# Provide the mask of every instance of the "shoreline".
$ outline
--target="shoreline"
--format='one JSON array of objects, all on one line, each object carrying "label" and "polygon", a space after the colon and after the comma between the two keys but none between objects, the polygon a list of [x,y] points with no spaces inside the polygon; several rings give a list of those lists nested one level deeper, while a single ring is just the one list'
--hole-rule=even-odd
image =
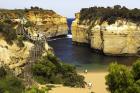
[{"label": "shoreline", "polygon": [[105,76],[109,73],[106,71],[104,72],[89,72],[86,74],[87,73],[83,73],[79,72],[79,74],[84,76],[85,78],[85,80],[87,83],[90,82],[94,85],[93,86],[90,90],[87,86],[84,88],[77,88],[67,87],[60,85],[58,86],[57,84],[56,87],[52,88],[53,89],[48,92],[51,93],[61,93],[65,92],[70,93],[87,93],[91,92],[98,93],[110,93],[106,90],[107,86],[105,84]]},{"label": "shoreline", "polygon": [[105,56],[120,57],[140,57],[140,55],[138,54],[136,54],[134,53],[135,54],[131,53],[130,54],[128,53],[117,54],[109,53],[104,53],[102,49],[100,50],[101,49],[96,49],[92,48],[90,44],[89,43],[85,43],[74,41],[72,41],[72,44],[76,46],[80,46],[87,47],[92,51],[90,52],[94,52]]}]

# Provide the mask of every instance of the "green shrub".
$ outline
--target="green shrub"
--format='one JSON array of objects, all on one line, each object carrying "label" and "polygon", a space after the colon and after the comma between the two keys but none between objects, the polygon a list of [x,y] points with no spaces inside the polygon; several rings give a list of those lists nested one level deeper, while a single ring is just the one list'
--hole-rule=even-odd
[{"label": "green shrub", "polygon": [[0,79],[0,90],[1,92],[0,93],[22,93],[20,92],[24,91],[24,84],[23,86],[22,81],[17,78],[13,76],[6,76],[6,78]]},{"label": "green shrub", "polygon": [[119,65],[115,63],[116,64],[111,64],[109,67],[109,73],[106,77],[106,84],[108,85],[108,89],[112,92],[110,93],[118,93],[115,91],[122,92],[123,93],[129,86],[133,84],[134,80],[133,81],[133,76],[132,75],[127,67],[123,65]]},{"label": "green shrub", "polygon": [[133,64],[132,70],[135,80],[140,80],[140,60],[137,60],[136,63]]},{"label": "green shrub", "polygon": [[6,69],[5,71],[4,67],[0,67],[0,79],[5,77],[7,74]]},{"label": "green shrub", "polygon": [[109,67],[109,73],[106,77],[106,85],[107,85],[110,92],[113,93],[140,93],[140,72],[139,74],[140,70],[140,61],[138,60],[137,60],[132,67],[132,69],[129,68],[123,65],[120,65],[116,63],[115,64],[111,64]]},{"label": "green shrub", "polygon": [[105,21],[109,22],[108,23],[108,24],[112,24],[119,18],[128,19],[134,22],[139,23],[140,21],[139,22],[140,18],[140,9],[134,8],[136,9],[129,9],[124,6],[122,8],[120,5],[116,5],[113,7],[106,7],[108,8],[102,7],[95,7],[97,6],[88,8],[83,8],[80,12],[80,22],[78,23],[83,24],[84,24],[85,19],[86,20],[88,20],[90,21],[86,24],[90,24],[92,22],[98,20],[96,19],[100,20],[100,24],[101,24]]},{"label": "green shrub", "polygon": [[63,84],[63,81],[62,74],[54,74],[52,73],[50,77],[50,81],[49,79],[50,83],[55,84]]},{"label": "green shrub", "polygon": [[129,86],[127,90],[126,89],[127,92],[125,93],[140,93],[140,80],[137,81],[132,84],[134,85]]},{"label": "green shrub", "polygon": [[13,40],[15,40],[17,38],[15,29],[13,29],[13,25],[8,23],[0,23],[0,34],[1,32],[8,44],[13,44]]},{"label": "green shrub", "polygon": [[76,73],[76,68],[74,66],[66,64],[63,63],[61,67],[61,70],[63,74],[67,74],[67,72]]},{"label": "green shrub", "polygon": [[47,88],[39,89],[37,87],[33,86],[31,88],[27,89],[26,89],[25,93],[47,93],[48,89]]},{"label": "green shrub", "polygon": [[17,45],[20,47],[24,47],[23,39],[24,40],[26,39],[21,35],[17,35],[16,33],[16,29],[14,27],[13,23],[9,20],[5,20],[4,22],[0,22],[0,34],[1,32],[4,37],[7,43],[11,45],[13,44],[13,41],[17,41]]},{"label": "green shrub", "polygon": [[[34,78],[39,82],[43,84],[46,83],[61,84],[63,84],[67,86],[76,87],[83,87],[85,85],[84,78],[83,76],[77,74],[76,72],[76,68],[73,66],[66,64],[62,63],[58,58],[52,55],[47,55],[49,56],[45,56],[39,59],[36,63],[36,64],[33,65],[32,70]],[[70,82],[73,80],[74,80],[74,82]]]},{"label": "green shrub", "polygon": [[77,74],[69,73],[65,75],[64,78],[64,84],[65,86],[78,87],[85,87],[85,82],[82,81],[84,81],[84,77]]},{"label": "green shrub", "polygon": [[47,78],[46,80],[43,76],[39,75],[35,75],[37,76],[34,76],[34,78],[38,83],[42,84],[46,84],[47,80]]},{"label": "green shrub", "polygon": [[14,76],[10,73],[6,71],[4,67],[1,67],[0,70],[0,93],[19,93],[23,92],[25,88],[23,84],[22,80],[21,80]]}]

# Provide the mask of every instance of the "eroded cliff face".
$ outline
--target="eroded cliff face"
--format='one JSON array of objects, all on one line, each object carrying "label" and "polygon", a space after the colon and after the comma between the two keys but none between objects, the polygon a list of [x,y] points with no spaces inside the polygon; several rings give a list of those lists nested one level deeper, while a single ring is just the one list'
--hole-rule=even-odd
[{"label": "eroded cliff face", "polygon": [[88,31],[87,33],[88,26],[84,25],[79,25],[79,16],[80,18],[79,13],[76,14],[76,18],[72,23],[72,41],[82,43],[90,43],[89,40]]},{"label": "eroded cliff face", "polygon": [[53,11],[51,10],[35,9],[27,9],[25,10],[0,10],[0,21],[7,19],[11,19],[13,22],[17,23],[21,22],[22,17],[23,18],[26,20],[23,22],[28,22],[27,26],[28,25],[29,27],[28,28],[29,32],[34,33],[35,31],[38,32],[42,32],[46,34],[46,37],[53,37],[63,35],[67,35],[68,31],[67,20],[67,18],[60,15],[59,15]]},{"label": "eroded cliff face", "polygon": [[[24,47],[21,47],[17,46],[16,41],[14,41],[12,45],[9,45],[5,40],[3,36],[1,36],[0,39],[0,66],[4,66],[9,68],[16,76],[22,74],[22,73],[24,69],[25,65],[29,64],[29,62],[28,58],[30,57],[33,47],[35,46],[34,43],[33,43],[29,41],[23,41],[24,45]],[[51,48],[47,45],[49,44],[45,43],[45,48],[43,54],[42,52],[42,56],[45,55],[47,55],[47,53]]]},{"label": "eroded cliff face", "polygon": [[57,14],[56,13],[51,11],[52,12],[44,11],[45,12],[37,11],[28,11],[26,14],[28,20],[33,23],[35,24],[35,30],[40,32],[41,31],[45,33],[47,37],[53,37],[62,35],[66,35],[68,34],[68,30],[67,21],[66,17],[61,16]]},{"label": "eroded cliff face", "polygon": [[136,23],[133,22],[129,20],[121,19],[117,19],[115,22],[115,23],[109,25],[106,21],[101,24],[98,23],[99,19],[94,22],[95,23],[90,24],[86,24],[87,20],[83,21],[86,22],[83,24],[79,24],[79,18],[80,14],[78,13],[77,12],[75,21],[73,21],[72,28],[72,32],[73,38],[71,39],[75,42],[83,43],[87,43],[90,44],[91,48],[102,51],[104,54],[111,55],[135,55],[139,54],[140,48],[140,26]]},{"label": "eroded cliff face", "polygon": [[[67,21],[66,18],[61,16],[50,10],[32,10],[30,9],[25,11],[23,10],[0,10],[0,55],[0,66],[4,66],[3,65],[7,67],[12,71],[13,71],[16,76],[22,74],[24,71],[26,65],[30,64],[30,61],[34,61],[41,56],[47,55],[50,51],[52,54],[52,48],[50,47],[49,46],[46,39],[50,37],[53,37],[61,35],[67,35],[68,31]],[[12,44],[9,44],[9,41],[12,42]],[[18,45],[18,44],[20,40],[20,44],[21,46]],[[11,38],[6,38],[9,37]],[[23,42],[23,46],[22,44]]]}]

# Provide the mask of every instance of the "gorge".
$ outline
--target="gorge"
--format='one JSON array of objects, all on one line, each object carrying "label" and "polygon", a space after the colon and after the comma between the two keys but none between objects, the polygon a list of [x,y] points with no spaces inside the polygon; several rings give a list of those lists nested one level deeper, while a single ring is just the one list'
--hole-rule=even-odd
[{"label": "gorge", "polygon": [[[12,10],[6,9],[0,9],[0,74],[5,74],[3,68],[4,67],[9,75],[9,73],[15,76],[17,80],[21,78],[23,83],[24,81],[25,90],[28,85],[30,89],[33,84],[33,86],[44,87],[48,87],[47,84],[61,84],[65,86],[68,86],[76,88],[85,88],[86,85],[92,78],[94,76],[95,83],[95,87],[100,87],[100,80],[96,82],[99,76],[102,81],[103,85],[104,93],[106,93],[105,84],[105,75],[109,72],[107,72],[109,64],[114,63],[122,64],[131,67],[133,63],[137,60],[140,53],[140,28],[139,21],[135,18],[140,19],[140,16],[135,14],[133,16],[132,13],[137,11],[126,9],[125,7],[115,6],[112,8],[108,7],[108,8],[99,7],[83,8],[80,12],[75,14],[76,19],[72,18],[68,19],[68,18],[62,16],[51,10],[45,10],[41,8],[37,7],[31,7],[31,9],[16,9]],[[3,88],[1,85],[6,85],[3,83],[1,83],[3,80],[3,76],[2,79],[0,77],[0,92]],[[86,70],[90,73],[88,74],[82,73]],[[90,75],[90,79],[89,79],[88,75]],[[87,78],[84,80],[84,76]],[[29,91],[24,93],[30,93]],[[46,93],[45,91],[40,93]]]},{"label": "gorge", "polygon": [[79,45],[76,45],[72,43],[72,37],[66,36],[68,37],[58,38],[53,39],[55,40],[48,41],[48,43],[52,48],[53,46],[54,51],[56,55],[57,56],[66,63],[72,64],[76,66],[78,71],[81,72],[82,72],[86,69],[89,69],[87,70],[93,72],[100,71],[98,72],[102,71],[101,72],[107,71],[108,65],[113,62],[118,62],[116,63],[123,64],[129,66],[131,66],[138,58],[139,57],[125,56],[110,56],[104,55],[100,53],[94,52],[89,46],[81,45],[83,46]]},{"label": "gorge", "polygon": [[[47,41],[50,38],[67,35],[68,31],[67,21],[66,17],[61,16],[55,13],[54,11],[50,10],[45,10],[38,7],[31,7],[31,9],[17,9],[13,10],[3,9],[0,10],[0,60],[0,91],[12,93],[11,89],[19,92],[15,92],[15,93],[19,93],[24,92],[23,89],[25,90],[25,93],[32,93],[30,92],[35,86],[36,91],[44,91],[45,93],[49,90],[47,89],[46,91],[46,84],[50,83],[55,84],[61,84],[66,86],[77,87],[85,87],[85,83],[84,78],[83,76],[78,74],[75,67],[71,65],[65,63],[56,57],[53,51],[52,47],[49,46]],[[13,86],[11,85],[7,85],[11,82],[18,83],[21,88],[22,89],[16,89],[17,85]],[[75,82],[71,83],[71,79],[75,80]],[[9,79],[14,79],[13,81],[9,81]],[[38,93],[42,93],[43,92],[36,92]]]}]

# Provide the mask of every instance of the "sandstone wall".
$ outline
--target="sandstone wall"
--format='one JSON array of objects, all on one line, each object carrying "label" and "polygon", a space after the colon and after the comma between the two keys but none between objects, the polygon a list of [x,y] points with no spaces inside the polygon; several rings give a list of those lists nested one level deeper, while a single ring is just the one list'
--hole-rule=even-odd
[{"label": "sandstone wall", "polygon": [[76,18],[72,23],[72,29],[71,27],[72,31],[72,41],[82,43],[89,43],[89,37],[87,32],[88,26],[82,25],[77,24],[79,23],[79,14],[76,14]]},{"label": "sandstone wall", "polygon": [[[13,74],[17,75],[21,74],[23,70],[25,65],[28,64],[28,60],[27,60],[30,55],[31,51],[32,47],[33,49],[34,44],[28,41],[25,41],[24,43],[24,47],[18,47],[16,43],[15,44],[16,40],[13,44],[14,45],[11,45],[7,44],[7,43],[4,39],[0,38],[0,66],[4,66],[2,65],[9,67],[9,69],[10,69],[15,73]],[[46,42],[45,47],[44,54],[47,54],[47,50],[48,52],[50,48]]]},{"label": "sandstone wall", "polygon": [[53,37],[61,35],[67,35],[68,33],[67,18],[62,16],[58,14],[53,11],[49,10],[34,10],[28,9],[28,11],[27,9],[25,13],[24,11],[26,10],[18,10],[20,11],[14,10],[0,10],[0,21],[5,20],[6,18],[10,19],[15,22],[20,22],[22,17],[25,19],[24,22],[28,22],[32,23],[32,27],[31,25],[28,29],[30,33],[31,31],[31,35],[34,31],[40,32],[44,32],[45,33],[47,37]]},{"label": "sandstone wall", "polygon": [[[117,21],[113,24],[109,25],[108,24],[107,22],[103,22],[102,25],[99,25],[98,22],[95,22],[94,26],[90,25],[80,25],[79,22],[79,17],[76,16],[76,20],[73,22],[72,27],[72,31],[73,39],[71,39],[75,42],[84,43],[89,43],[91,46],[91,48],[96,49],[101,51],[107,55],[134,55],[139,54],[140,48],[140,26],[133,22],[129,20],[121,19],[115,20]],[[88,38],[89,40],[86,39]],[[89,41],[91,42],[88,42]]]},{"label": "sandstone wall", "polygon": [[[39,37],[37,36],[38,38],[45,34],[48,38],[49,37],[53,37],[61,35],[67,35],[68,31],[67,21],[66,18],[59,15],[54,12],[45,10],[38,11],[40,10],[34,10],[36,11],[31,10],[22,15],[23,17],[24,15],[24,23],[22,18],[22,20],[21,20],[18,15],[19,14],[15,13],[15,10],[11,11],[7,10],[3,10],[5,11],[0,12],[0,16],[1,20],[0,21],[1,23],[8,19],[6,19],[5,15],[6,17],[7,15],[12,22],[11,24],[13,24],[11,29],[15,29],[14,31],[21,33],[21,27],[20,23],[23,22],[24,24],[28,22],[32,23],[32,25],[26,28],[25,26],[26,31],[24,32],[28,31],[29,32],[31,37],[35,37],[35,35],[39,35]],[[16,75],[17,75],[21,74],[24,69],[25,65],[28,64],[28,60],[31,55],[32,51],[34,51],[36,46],[35,45],[32,41],[31,43],[32,40],[29,40],[23,41],[24,45],[24,47],[21,47],[17,46],[17,41],[19,40],[13,40],[13,44],[11,45],[8,44],[5,39],[5,36],[3,36],[3,32],[0,31],[0,66],[4,65],[5,66],[9,67],[15,74]],[[44,48],[45,46],[45,50],[43,47],[43,52],[42,56],[45,55],[47,55],[48,52],[52,52],[52,47],[51,49],[46,41]],[[44,34],[40,33],[37,32],[43,32]],[[16,35],[18,36],[17,32]]]},{"label": "sandstone wall", "polygon": [[36,24],[36,31],[37,31],[41,32],[39,31],[45,32],[46,36],[49,37],[53,37],[62,35],[66,35],[68,34],[68,30],[67,21],[66,17],[61,16],[55,13],[54,13],[50,15],[49,14],[44,12],[44,13],[39,12],[36,14],[35,15],[35,11],[29,11],[27,14],[28,20]]}]

